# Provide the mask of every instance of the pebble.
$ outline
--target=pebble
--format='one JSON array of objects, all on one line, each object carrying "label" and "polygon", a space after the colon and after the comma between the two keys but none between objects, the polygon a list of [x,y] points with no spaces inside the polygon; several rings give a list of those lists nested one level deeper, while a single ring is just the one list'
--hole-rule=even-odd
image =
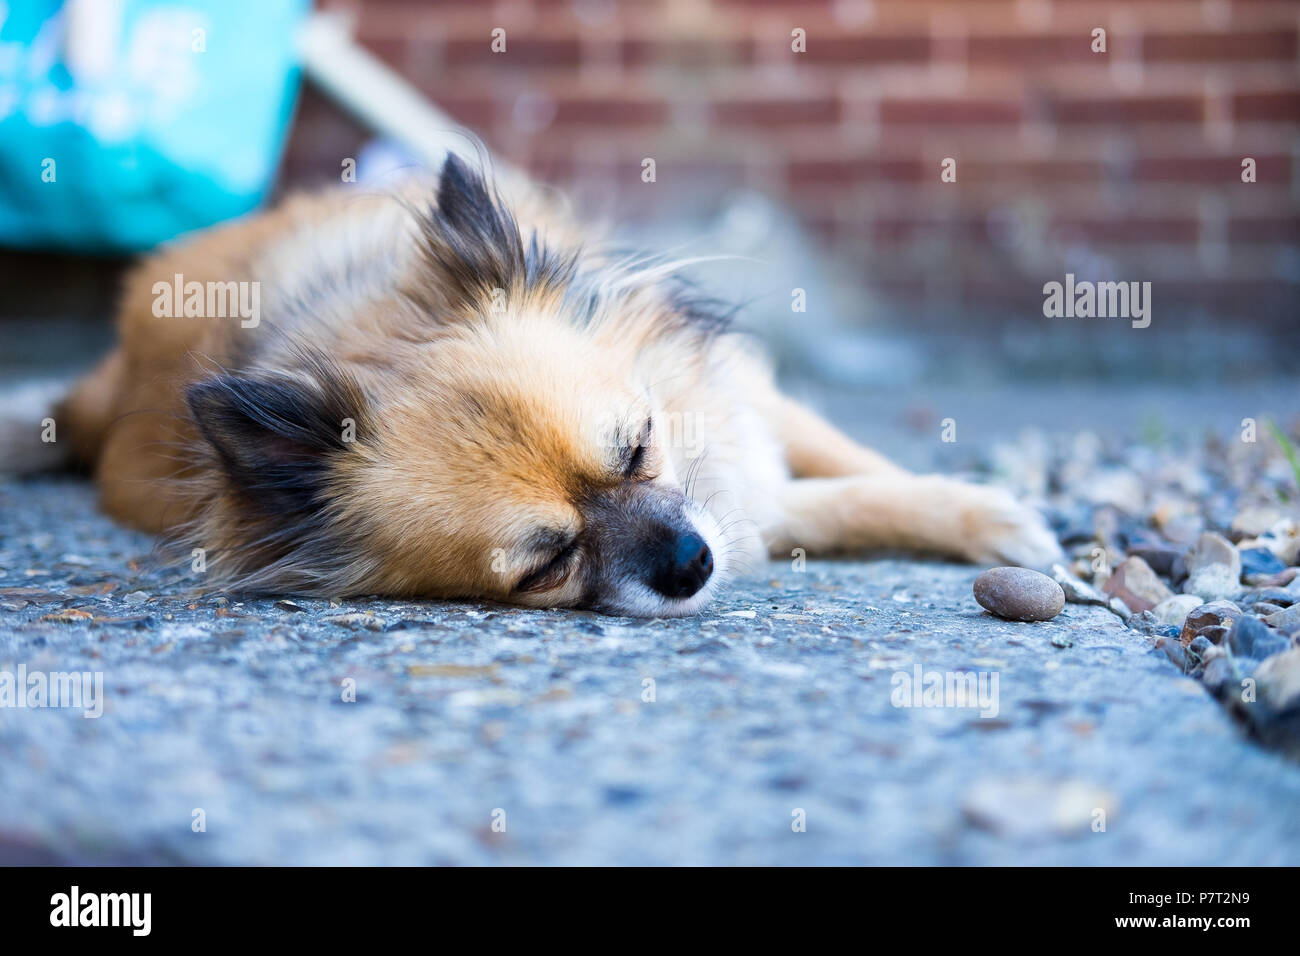
[{"label": "pebble", "polygon": [[975,580],[973,590],[977,602],[988,611],[1004,619],[1023,621],[1044,621],[1052,619],[1064,609],[1065,595],[1060,585],[1047,575],[1029,569],[1013,567],[999,567],[982,572]]},{"label": "pebble", "polygon": [[1188,660],[1186,652],[1178,640],[1168,637],[1161,637],[1156,642],[1156,647],[1162,651],[1179,669],[1185,672],[1188,668]]},{"label": "pebble", "polygon": [[1255,676],[1260,689],[1258,698],[1275,712],[1280,712],[1300,705],[1300,649],[1293,649],[1277,655],[1263,662],[1258,669]]},{"label": "pebble", "polygon": [[1129,629],[1153,638],[1166,637],[1178,637],[1180,633],[1179,628],[1165,624],[1158,620],[1152,611],[1147,611],[1134,615],[1127,621]]},{"label": "pebble", "polygon": [[1232,630],[1232,626],[1228,625],[1213,625],[1202,629],[1198,634],[1197,637],[1204,637],[1212,643],[1218,646],[1225,645]]},{"label": "pebble", "polygon": [[1209,627],[1217,625],[1230,625],[1241,616],[1241,610],[1234,604],[1227,601],[1216,601],[1197,606],[1187,616],[1183,624],[1181,638],[1183,643],[1188,644],[1199,633]]},{"label": "pebble", "polygon": [[1146,499],[1146,492],[1141,478],[1134,472],[1126,468],[1113,467],[1100,469],[1093,474],[1085,485],[1080,489],[1086,500],[1095,505],[1110,505],[1129,515],[1139,515],[1143,512]]},{"label": "pebble", "polygon": [[1254,547],[1239,551],[1243,575],[1256,575],[1271,576],[1286,570],[1286,564],[1271,551],[1262,547]]},{"label": "pebble", "polygon": [[1133,546],[1128,549],[1128,556],[1142,558],[1154,572],[1162,576],[1167,577],[1173,576],[1176,562],[1182,557],[1182,553],[1176,550],[1160,546]]},{"label": "pebble", "polygon": [[1268,615],[1265,619],[1268,625],[1277,629],[1288,635],[1300,632],[1300,604],[1294,604],[1284,610]]},{"label": "pebble", "polygon": [[1231,523],[1231,531],[1236,540],[1259,537],[1286,518],[1285,512],[1275,507],[1255,507],[1245,509],[1237,513]]},{"label": "pebble", "polygon": [[1213,532],[1203,532],[1186,555],[1186,564],[1189,575],[1214,565],[1223,565],[1229,567],[1236,577],[1240,577],[1241,569],[1241,556],[1235,547],[1225,537]]},{"label": "pebble", "polygon": [[1196,594],[1206,601],[1213,601],[1239,592],[1242,581],[1242,556],[1227,538],[1207,530],[1200,536],[1187,554],[1187,583],[1183,585],[1183,593]]},{"label": "pebble", "polygon": [[1152,609],[1173,594],[1141,557],[1129,557],[1119,565],[1103,587],[1105,593],[1120,599],[1135,613]]},{"label": "pebble", "polygon": [[1090,585],[1070,574],[1066,568],[1059,564],[1053,564],[1052,569],[1052,577],[1062,589],[1067,602],[1085,605],[1108,606],[1108,598]]},{"label": "pebble", "polygon": [[1173,595],[1154,607],[1153,614],[1163,623],[1181,627],[1188,615],[1202,603],[1199,597],[1192,595]]},{"label": "pebble", "polygon": [[1285,588],[1300,576],[1300,568],[1290,567],[1274,575],[1246,575],[1242,578],[1253,588]]},{"label": "pebble", "polygon": [[1234,623],[1228,639],[1229,646],[1234,654],[1240,657],[1252,657],[1263,659],[1288,649],[1290,645],[1287,639],[1276,633],[1256,618],[1251,616],[1243,616]]},{"label": "pebble", "polygon": [[1227,565],[1212,564],[1190,574],[1182,589],[1184,593],[1196,595],[1206,602],[1231,598],[1240,593],[1240,575]]},{"label": "pebble", "polygon": [[1283,608],[1298,603],[1296,595],[1284,588],[1276,587],[1268,587],[1250,591],[1242,596],[1242,606],[1250,606],[1263,602]]},{"label": "pebble", "polygon": [[1207,661],[1201,680],[1209,690],[1216,692],[1234,678],[1232,665],[1229,659],[1223,656],[1218,656]]}]

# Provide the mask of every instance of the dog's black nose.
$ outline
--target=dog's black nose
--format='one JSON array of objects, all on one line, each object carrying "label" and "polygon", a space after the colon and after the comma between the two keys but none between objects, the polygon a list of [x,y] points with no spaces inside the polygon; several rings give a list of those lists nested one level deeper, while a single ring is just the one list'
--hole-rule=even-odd
[{"label": "dog's black nose", "polygon": [[654,590],[666,597],[673,598],[684,598],[696,594],[704,585],[713,572],[713,558],[710,550],[701,537],[692,532],[681,535],[667,550],[649,584]]}]

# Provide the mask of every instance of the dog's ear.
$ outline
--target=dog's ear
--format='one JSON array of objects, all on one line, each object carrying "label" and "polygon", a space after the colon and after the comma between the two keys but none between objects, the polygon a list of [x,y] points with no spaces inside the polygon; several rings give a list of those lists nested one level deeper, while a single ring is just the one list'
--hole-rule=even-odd
[{"label": "dog's ear", "polygon": [[451,153],[445,161],[440,175],[435,208],[431,208],[421,224],[425,260],[435,272],[443,292],[456,304],[466,303],[497,288],[507,289],[522,275],[524,268],[524,249],[517,225],[509,210],[490,192],[482,175]]},{"label": "dog's ear", "polygon": [[224,472],[241,495],[268,512],[301,512],[317,505],[322,499],[324,481],[337,456],[347,451],[349,442],[364,419],[359,390],[345,379],[330,377],[324,381],[261,373],[255,375],[221,374],[188,386],[186,402],[202,434],[215,451]]},{"label": "dog's ear", "polygon": [[524,291],[546,285],[561,285],[573,275],[574,256],[557,256],[533,235],[526,245],[513,214],[479,172],[454,155],[449,153],[440,173],[435,205],[421,219],[421,250],[430,274],[415,295],[426,300],[429,290],[435,290],[453,307],[477,306],[494,300],[498,290]]}]

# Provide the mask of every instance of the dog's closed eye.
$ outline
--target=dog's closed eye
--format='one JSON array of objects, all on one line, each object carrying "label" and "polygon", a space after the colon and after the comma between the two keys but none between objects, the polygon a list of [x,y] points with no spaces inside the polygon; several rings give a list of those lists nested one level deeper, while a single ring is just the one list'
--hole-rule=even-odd
[{"label": "dog's closed eye", "polygon": [[534,593],[553,589],[562,585],[572,571],[575,558],[579,550],[578,539],[574,538],[543,565],[523,577],[514,588],[517,593]]},{"label": "dog's closed eye", "polygon": [[645,445],[638,445],[632,452],[625,470],[624,477],[629,478],[635,477],[639,472],[644,462],[646,451]]},{"label": "dog's closed eye", "polygon": [[639,477],[645,461],[652,430],[652,419],[647,419],[637,440],[636,446],[630,450],[626,460],[623,477],[627,479],[633,479]]}]

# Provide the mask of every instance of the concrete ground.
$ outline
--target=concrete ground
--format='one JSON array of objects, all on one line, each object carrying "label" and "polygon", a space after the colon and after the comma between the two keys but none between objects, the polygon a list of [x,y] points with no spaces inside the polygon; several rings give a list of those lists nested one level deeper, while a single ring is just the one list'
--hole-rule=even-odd
[{"label": "concrete ground", "polygon": [[[1207,693],[1105,610],[1071,605],[1051,623],[1014,624],[988,617],[971,597],[976,568],[901,560],[773,564],[699,618],[651,622],[470,604],[242,600],[204,591],[186,567],[150,567],[150,539],[117,527],[96,512],[90,487],[71,477],[0,481],[0,670],[102,672],[103,716],[89,720],[75,709],[0,709],[0,862],[299,864],[1293,864],[1300,860],[1300,767],[1251,743]],[[928,707],[902,685],[918,676],[983,675],[986,707]]]}]

